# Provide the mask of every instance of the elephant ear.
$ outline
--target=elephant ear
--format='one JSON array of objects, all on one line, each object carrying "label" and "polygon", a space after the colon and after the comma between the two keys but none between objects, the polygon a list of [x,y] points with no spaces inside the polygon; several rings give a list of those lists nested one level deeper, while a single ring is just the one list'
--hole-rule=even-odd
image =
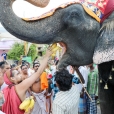
[{"label": "elephant ear", "polygon": [[99,34],[98,41],[97,39],[97,44],[95,49],[93,59],[94,63],[99,64],[104,62],[108,62],[109,61],[114,60],[114,12],[102,23],[101,28]]}]

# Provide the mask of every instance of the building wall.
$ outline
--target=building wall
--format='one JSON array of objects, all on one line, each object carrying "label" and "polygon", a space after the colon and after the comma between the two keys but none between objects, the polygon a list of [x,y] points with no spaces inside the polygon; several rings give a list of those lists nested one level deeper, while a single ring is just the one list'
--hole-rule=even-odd
[{"label": "building wall", "polygon": [[16,41],[12,40],[8,40],[6,41],[0,41],[0,61],[2,57],[1,56],[1,55],[3,52],[4,49],[6,53],[11,49],[13,45]]}]

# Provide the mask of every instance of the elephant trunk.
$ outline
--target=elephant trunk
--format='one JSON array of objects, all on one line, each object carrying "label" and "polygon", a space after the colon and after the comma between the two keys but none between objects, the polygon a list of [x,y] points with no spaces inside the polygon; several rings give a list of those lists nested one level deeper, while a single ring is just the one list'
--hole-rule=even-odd
[{"label": "elephant trunk", "polygon": [[54,15],[56,16],[53,16],[40,20],[32,22],[27,22],[16,16],[13,11],[11,5],[12,7],[12,4],[14,0],[0,0],[0,10],[1,22],[2,24],[6,29],[7,30],[13,35],[20,39],[31,42],[35,43],[46,44],[52,43],[54,42],[58,42],[54,40],[56,39],[55,38],[59,32],[60,30],[61,32],[61,28],[60,28],[62,23],[60,19],[60,18],[62,14],[63,13],[56,12]]},{"label": "elephant trunk", "polygon": [[41,7],[46,7],[50,1],[51,0],[24,0],[36,6]]}]

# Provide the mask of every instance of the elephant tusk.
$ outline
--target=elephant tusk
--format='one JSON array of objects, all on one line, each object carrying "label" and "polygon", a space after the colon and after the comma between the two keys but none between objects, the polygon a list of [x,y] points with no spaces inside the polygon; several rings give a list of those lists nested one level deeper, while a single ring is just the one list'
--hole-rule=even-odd
[{"label": "elephant tusk", "polygon": [[38,7],[45,7],[49,4],[50,0],[24,0]]}]

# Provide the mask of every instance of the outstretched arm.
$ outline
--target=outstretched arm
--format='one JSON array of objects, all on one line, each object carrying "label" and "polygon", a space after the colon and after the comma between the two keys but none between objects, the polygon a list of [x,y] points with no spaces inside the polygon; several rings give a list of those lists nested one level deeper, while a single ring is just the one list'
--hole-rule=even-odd
[{"label": "outstretched arm", "polygon": [[46,7],[50,1],[51,0],[24,0],[36,6],[41,7]]},{"label": "outstretched arm", "polygon": [[30,77],[26,79],[19,84],[14,87],[16,87],[16,91],[20,99],[23,101],[25,98],[26,91],[27,91],[29,87],[31,87],[34,82],[39,78],[40,78],[41,75],[45,68],[46,68],[49,57],[51,55],[51,51],[49,50],[47,50],[46,55],[45,54],[44,58],[41,63],[42,63],[37,72],[35,73]]}]

